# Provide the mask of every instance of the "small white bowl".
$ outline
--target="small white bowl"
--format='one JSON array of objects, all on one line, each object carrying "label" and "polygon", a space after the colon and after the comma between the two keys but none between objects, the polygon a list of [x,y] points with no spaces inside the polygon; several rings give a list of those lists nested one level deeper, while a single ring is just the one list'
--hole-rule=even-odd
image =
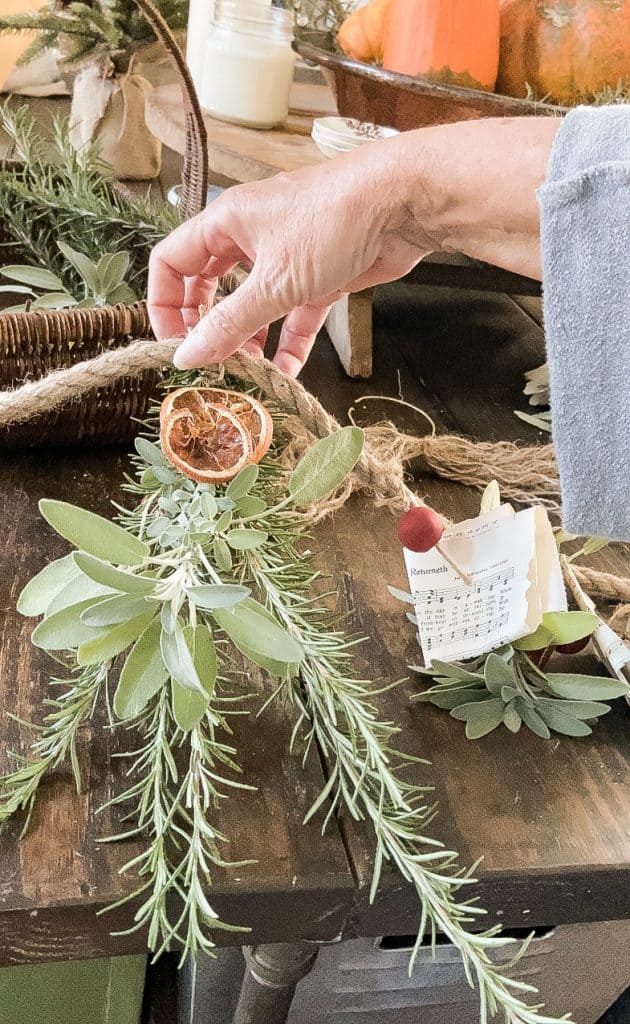
[{"label": "small white bowl", "polygon": [[326,156],[332,158],[345,152],[349,152],[368,142],[375,141],[399,134],[396,129],[374,125],[340,117],[325,117],[314,120],[311,133],[313,139],[319,150]]}]

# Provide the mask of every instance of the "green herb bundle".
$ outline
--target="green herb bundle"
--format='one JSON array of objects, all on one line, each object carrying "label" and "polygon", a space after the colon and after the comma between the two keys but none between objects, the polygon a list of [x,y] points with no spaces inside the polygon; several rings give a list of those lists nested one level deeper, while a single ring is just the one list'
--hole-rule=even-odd
[{"label": "green herb bundle", "polygon": [[105,254],[128,252],[131,259],[124,281],[136,298],[142,298],[146,291],[148,261],[151,248],[179,222],[176,212],[163,204],[154,206],[148,199],[124,196],[113,188],[111,169],[99,159],[97,145],[85,146],[77,153],[68,140],[67,121],[54,121],[52,146],[40,140],[34,121],[25,106],[14,111],[5,105],[0,111],[0,125],[13,141],[15,149],[14,163],[0,167],[0,234],[9,262],[14,263],[17,257],[60,278],[64,290],[76,297],[84,284],[80,273],[59,248],[59,239],[97,264]]},{"label": "green herb bundle", "polygon": [[353,673],[352,650],[358,639],[346,636],[315,587],[316,572],[297,546],[306,529],[299,511],[328,494],[352,469],[361,452],[363,432],[350,426],[313,445],[288,480],[272,452],[258,467],[248,465],[225,489],[194,483],[176,471],[150,436],[137,440],[136,473],[126,484],[138,503],[131,511],[119,508],[120,525],[61,502],[42,501],[42,515],[76,550],[43,569],[24,589],[18,606],[25,615],[44,616],[32,633],[32,641],[67,665],[69,678],[37,732],[30,754],[0,781],[0,821],[32,808],[42,775],[69,757],[80,785],[75,745],[78,730],[107,699],[107,682],[117,680],[113,708],[116,719],[138,739],[129,757],[129,788],[112,799],[126,822],[121,837],[140,837],[145,847],[124,869],[137,875],[139,905],[130,929],[148,928],[149,946],[157,954],[177,946],[184,956],[213,948],[216,929],[240,929],[248,923],[219,921],[210,901],[213,869],[224,864],[221,807],[233,787],[250,788],[241,771],[230,728],[230,715],[250,711],[250,695],[225,691],[238,658],[262,668],[269,681],[268,703],[282,692],[299,711],[291,745],[299,758],[316,742],[326,764],[327,780],[307,816],[322,815],[323,827],[335,812],[367,821],[375,834],[373,898],[385,863],[397,868],[419,897],[419,926],[410,971],[425,936],[434,946],[438,930],[459,948],[470,983],[479,989],[481,1024],[498,1013],[507,1024],[551,1024],[551,1019],[522,1000],[535,989],[509,977],[510,964],[496,965],[509,941],[496,928],[477,932],[484,910],[464,894],[474,880],[429,832],[436,808],[427,803],[427,786],[406,782],[398,769],[413,760],[395,748],[396,725],[379,719],[375,701],[379,690]]}]

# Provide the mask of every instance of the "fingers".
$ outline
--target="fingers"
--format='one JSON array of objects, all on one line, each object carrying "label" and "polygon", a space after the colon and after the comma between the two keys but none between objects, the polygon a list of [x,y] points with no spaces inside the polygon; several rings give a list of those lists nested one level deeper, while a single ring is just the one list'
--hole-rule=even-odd
[{"label": "fingers", "polygon": [[308,304],[295,309],[288,314],[283,325],[274,362],[281,370],[290,376],[295,377],[299,374],[310,353],[316,339],[317,334],[324,322],[330,309],[329,305]]},{"label": "fingers", "polygon": [[245,252],[229,231],[229,215],[220,211],[210,218],[206,212],[182,225],[155,247],[150,257],[148,289],[148,310],[154,332],[158,338],[183,335],[192,322],[196,321],[196,308],[199,299],[204,303],[210,293],[212,279],[227,273],[238,261],[250,259],[252,255]]},{"label": "fingers", "polygon": [[260,287],[257,273],[255,268],[244,283],[228,296],[220,301],[198,324],[188,335],[174,355],[174,365],[180,369],[191,369],[222,361],[251,339],[261,339],[268,324],[286,313],[287,309],[279,308],[272,289]]}]

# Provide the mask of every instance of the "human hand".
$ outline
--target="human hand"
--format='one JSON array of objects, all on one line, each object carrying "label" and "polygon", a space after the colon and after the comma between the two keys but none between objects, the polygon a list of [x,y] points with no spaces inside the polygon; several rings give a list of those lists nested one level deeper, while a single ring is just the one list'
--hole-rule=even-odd
[{"label": "human hand", "polygon": [[347,157],[293,173],[229,189],[197,217],[179,227],[155,249],[151,257],[149,283],[149,311],[157,337],[180,336],[197,323],[199,305],[211,305],[218,279],[239,262],[252,268],[245,283],[215,306],[194,328],[176,354],[174,363],[182,369],[222,360],[243,345],[251,354],[262,354],[269,324],[285,316],[275,360],[283,371],[296,376],[306,360],[331,304],[343,294],[401,277],[438,244],[427,232],[412,239],[408,217],[401,212],[409,198],[402,180],[394,181],[395,156],[390,147],[376,142]]},{"label": "human hand", "polygon": [[[344,294],[400,278],[428,253],[441,249],[460,252],[533,277],[540,277],[539,220],[536,190],[544,179],[551,146],[559,123],[555,118],[486,119],[421,129],[367,145],[344,157],[297,172],[230,189],[197,217],[183,224],[155,248],[150,261],[148,310],[157,337],[188,336],[175,354],[174,363],[184,369],[221,361],[241,347],[255,355],[263,354],[269,323],[286,316],[274,362],[294,377],[304,364],[332,303]],[[239,263],[251,268],[247,280],[199,321],[199,305],[211,306],[218,279]]]}]

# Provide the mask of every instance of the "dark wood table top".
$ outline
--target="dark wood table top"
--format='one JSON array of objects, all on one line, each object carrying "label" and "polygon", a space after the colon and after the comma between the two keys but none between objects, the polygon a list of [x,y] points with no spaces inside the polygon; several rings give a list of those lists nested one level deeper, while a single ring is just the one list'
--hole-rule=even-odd
[{"label": "dark wood table top", "polygon": [[[464,739],[462,725],[434,707],[408,704],[407,695],[418,683],[411,681],[379,699],[383,716],[400,721],[402,747],[432,760],[432,768],[414,769],[434,785],[441,810],[433,831],[469,863],[483,853],[480,892],[493,917],[511,927],[630,916],[630,803],[627,790],[630,710],[619,702],[588,739],[543,741],[527,734],[497,734],[473,744]],[[395,875],[385,876],[374,907],[367,906],[372,844],[368,830],[343,820],[322,838],[317,820],[303,827],[302,819],[322,781],[322,767],[314,754],[303,771],[287,751],[293,713],[278,703],[262,719],[240,718],[235,736],[248,780],[258,785],[258,794],[237,793],[222,810],[232,858],[258,857],[258,864],[214,878],[213,900],[220,913],[254,928],[248,941],[287,941],[303,937],[326,940],[340,934],[412,933],[418,919],[415,897]],[[321,341],[305,371],[304,380],[340,416],[363,393],[399,394],[430,412],[441,430],[459,430],[487,439],[537,436],[513,416],[514,407],[523,407],[522,372],[542,361],[542,334],[531,313],[507,297],[403,286],[384,291],[375,309],[375,378],[366,384],[345,379],[327,342]],[[141,950],[143,937],[111,938],[109,933],[129,920],[129,910],[96,918],[95,910],[131,890],[134,881],[116,874],[134,848],[97,845],[115,823],[95,814],[120,779],[121,763],[111,757],[125,739],[99,728],[95,737],[86,732],[80,748],[87,786],[77,797],[68,769],[60,770],[44,787],[28,835],[20,841],[16,825],[0,838],[0,964]],[[30,624],[15,613],[15,599],[27,578],[66,548],[37,515],[37,501],[43,496],[63,498],[105,513],[110,500],[119,498],[125,454],[94,449],[54,451],[42,447],[38,452],[1,454],[0,475],[4,520],[0,543],[0,706],[24,718],[37,717],[52,663],[29,643]],[[321,563],[338,580],[341,606],[369,640],[357,653],[360,671],[386,679],[399,678],[418,654],[411,627],[385,588],[404,583],[404,571],[391,516],[355,498],[333,521],[317,527],[313,538]],[[476,513],[479,496],[465,488],[426,477],[417,479],[418,491],[455,519]],[[0,769],[8,765],[8,752],[27,742],[25,731],[5,715],[0,720]],[[628,572],[626,551],[611,548],[598,554],[592,565]],[[371,403],[370,418],[393,414]],[[405,411],[405,425],[418,427],[418,417]]]}]

